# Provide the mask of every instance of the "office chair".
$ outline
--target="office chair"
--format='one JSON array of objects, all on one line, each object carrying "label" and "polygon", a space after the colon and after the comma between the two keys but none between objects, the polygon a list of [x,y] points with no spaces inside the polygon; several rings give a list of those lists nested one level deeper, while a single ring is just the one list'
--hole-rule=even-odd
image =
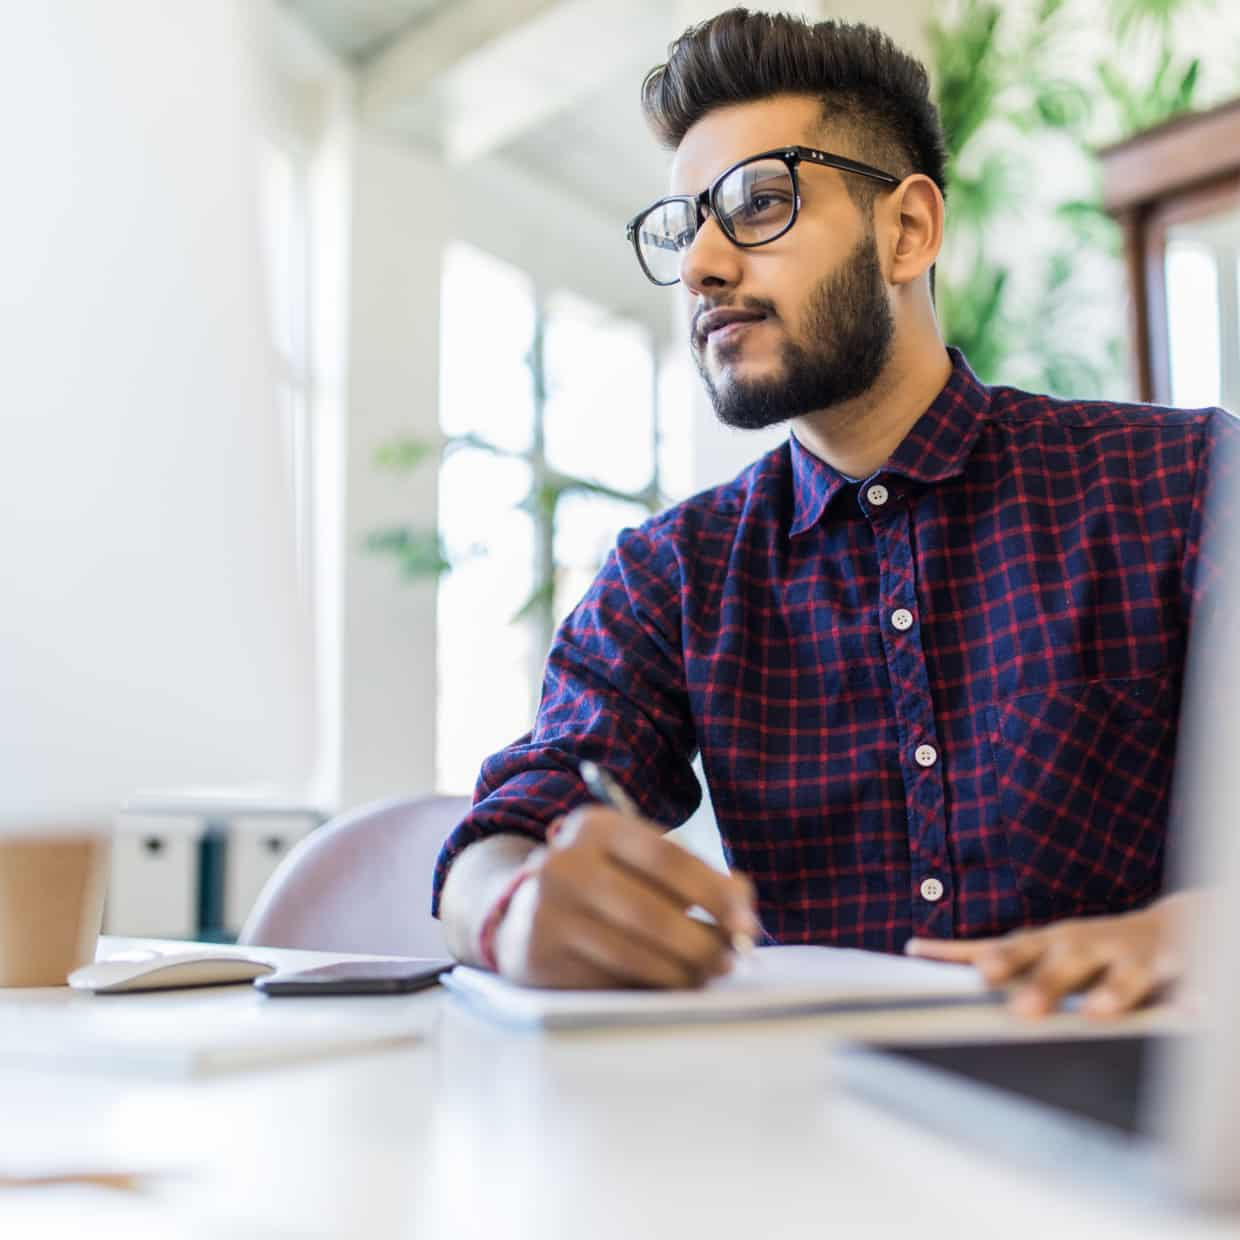
[{"label": "office chair", "polygon": [[372,802],[337,817],[298,842],[262,889],[239,937],[240,944],[381,955],[444,956],[448,954],[439,923],[430,914],[431,880],[435,861],[444,838],[469,809],[470,798],[463,796],[429,796]]}]

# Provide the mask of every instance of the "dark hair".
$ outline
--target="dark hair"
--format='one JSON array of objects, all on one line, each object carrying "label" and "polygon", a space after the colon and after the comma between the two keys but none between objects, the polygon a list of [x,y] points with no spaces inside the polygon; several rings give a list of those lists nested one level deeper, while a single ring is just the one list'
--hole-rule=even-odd
[{"label": "dark hair", "polygon": [[[689,29],[669,46],[668,61],[650,70],[642,85],[642,109],[662,144],[674,149],[697,121],[715,108],[787,94],[816,95],[822,102],[824,122],[841,127],[854,149],[844,152],[902,177],[916,172],[927,175],[945,192],[946,147],[937,109],[931,98],[924,65],[898,48],[886,34],[870,26],[828,20],[815,23],[784,13],[757,13],[735,7]],[[873,203],[875,184],[860,177],[847,177],[849,191],[862,207]]]}]

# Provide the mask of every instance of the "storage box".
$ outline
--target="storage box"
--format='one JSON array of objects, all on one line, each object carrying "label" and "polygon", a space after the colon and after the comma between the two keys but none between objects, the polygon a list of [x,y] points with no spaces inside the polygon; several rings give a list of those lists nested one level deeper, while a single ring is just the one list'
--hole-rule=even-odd
[{"label": "storage box", "polygon": [[195,939],[198,928],[198,849],[204,821],[190,816],[167,815],[121,814],[116,821],[103,926],[105,933],[121,936]]}]

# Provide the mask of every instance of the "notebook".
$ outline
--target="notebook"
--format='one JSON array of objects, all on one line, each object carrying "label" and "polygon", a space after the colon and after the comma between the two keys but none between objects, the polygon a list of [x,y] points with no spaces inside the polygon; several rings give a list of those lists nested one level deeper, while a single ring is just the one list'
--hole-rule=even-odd
[{"label": "notebook", "polygon": [[738,963],[733,973],[696,990],[553,990],[517,986],[489,972],[460,966],[442,979],[443,985],[461,1000],[497,1021],[529,1027],[577,1027],[627,1024],[729,1020],[850,1009],[994,1001],[1000,993],[989,990],[974,968],[860,950],[820,946],[791,945],[759,948]]}]

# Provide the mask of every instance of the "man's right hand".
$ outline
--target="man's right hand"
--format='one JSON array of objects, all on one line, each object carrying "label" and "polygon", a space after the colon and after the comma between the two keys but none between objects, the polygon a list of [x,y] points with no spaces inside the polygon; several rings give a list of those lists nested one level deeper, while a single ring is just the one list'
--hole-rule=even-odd
[{"label": "man's right hand", "polygon": [[[494,946],[501,974],[524,985],[565,988],[648,987],[694,987],[730,970],[734,956],[730,942],[734,933],[756,938],[760,934],[752,883],[742,875],[721,873],[676,843],[647,821],[599,805],[581,806],[553,825],[546,849],[530,857],[537,870],[517,890],[498,930]],[[714,926],[687,914],[694,905],[714,916]]]}]

